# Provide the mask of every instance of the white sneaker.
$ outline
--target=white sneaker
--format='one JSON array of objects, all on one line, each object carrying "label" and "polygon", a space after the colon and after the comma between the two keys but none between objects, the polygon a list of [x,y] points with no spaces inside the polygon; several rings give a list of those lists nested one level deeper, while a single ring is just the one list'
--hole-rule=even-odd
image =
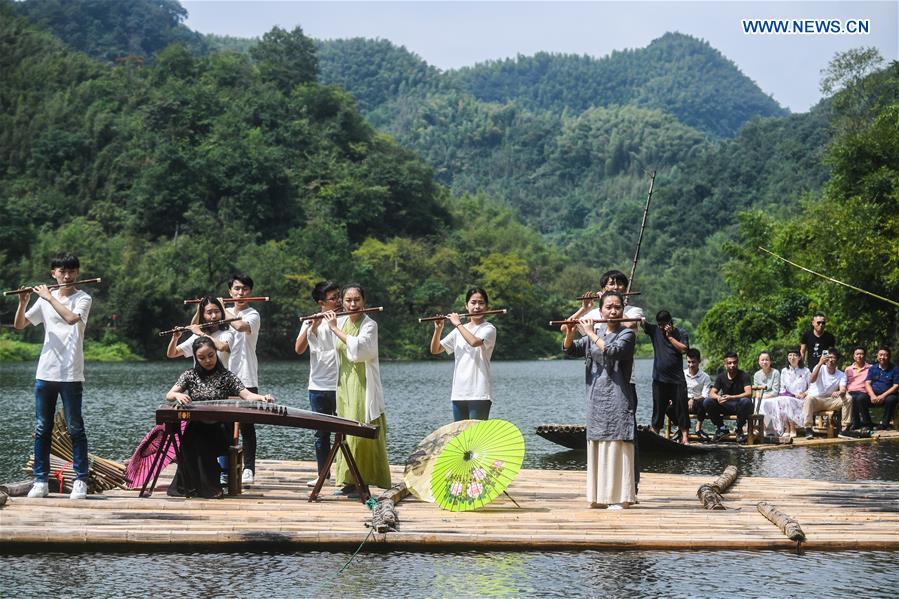
[{"label": "white sneaker", "polygon": [[80,480],[76,480],[73,485],[73,488],[70,494],[70,499],[85,499],[87,495],[87,486],[85,481]]},{"label": "white sneaker", "polygon": [[223,486],[228,485],[228,474],[224,472],[223,471],[220,475],[220,485]]},{"label": "white sneaker", "polygon": [[243,471],[241,480],[243,484],[252,484],[254,481],[254,474],[252,470],[248,469],[244,469]]},{"label": "white sneaker", "polygon": [[610,504],[607,509],[610,510],[616,510],[614,511],[626,509],[624,508],[626,507],[622,504]]},{"label": "white sneaker", "polygon": [[29,491],[27,495],[28,498],[40,498],[47,497],[49,493],[49,486],[47,482],[34,482],[32,487]]},{"label": "white sneaker", "polygon": [[[310,488],[314,488],[318,482],[318,478],[314,478],[308,481],[307,480],[306,486]],[[330,484],[330,478],[326,478],[323,483],[323,486],[326,486]]]}]

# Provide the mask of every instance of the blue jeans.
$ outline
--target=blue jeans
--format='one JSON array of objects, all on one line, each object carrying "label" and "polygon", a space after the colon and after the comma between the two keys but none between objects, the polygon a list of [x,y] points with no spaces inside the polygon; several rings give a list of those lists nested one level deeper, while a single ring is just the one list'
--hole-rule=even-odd
[{"label": "blue jeans", "polygon": [[490,409],[492,404],[492,400],[454,400],[452,403],[454,421],[467,420],[467,419],[488,420]]},{"label": "blue jeans", "polygon": [[72,442],[73,452],[73,467],[77,480],[88,481],[88,448],[82,413],[83,382],[57,382],[37,379],[35,383],[35,402],[34,459],[33,474],[36,482],[48,482],[50,473],[50,452],[55,410],[58,396],[62,398],[64,414],[67,430]]},{"label": "blue jeans", "polygon": [[[315,412],[330,415],[336,415],[336,391],[310,390],[308,391],[311,409]],[[314,445],[317,463],[318,473],[322,472],[331,449],[331,433],[323,430],[317,430],[315,433],[315,440]],[[330,473],[327,473],[327,477],[330,478]]]}]

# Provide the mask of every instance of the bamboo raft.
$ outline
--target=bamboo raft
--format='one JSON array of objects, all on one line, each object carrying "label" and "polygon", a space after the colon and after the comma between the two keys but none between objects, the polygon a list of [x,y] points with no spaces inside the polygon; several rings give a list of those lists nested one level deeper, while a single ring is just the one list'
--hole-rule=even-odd
[{"label": "bamboo raft", "polygon": [[[588,509],[585,499],[585,471],[522,470],[508,491],[522,509],[503,496],[478,512],[450,513],[410,496],[397,504],[398,532],[373,533],[365,546],[384,550],[435,549],[466,550],[659,549],[684,550],[738,549],[795,549],[796,544],[757,510],[759,502],[769,502],[802,525],[805,550],[899,550],[899,483],[862,481],[850,483],[776,478],[739,477],[723,497],[727,510],[708,511],[697,500],[697,488],[711,477],[643,473],[638,505],[622,511]],[[251,546],[300,546],[335,549],[354,548],[369,536],[372,511],[359,502],[331,496],[332,487],[326,487],[319,502],[309,503],[305,481],[314,476],[314,462],[259,461],[256,481],[241,496],[219,500],[169,498],[163,492],[175,470],[170,465],[152,499],[140,499],[135,491],[113,490],[76,502],[56,493],[43,500],[12,496],[0,510],[0,546],[14,552],[51,549],[73,551],[107,548],[193,547],[200,546],[235,549]],[[402,480],[402,468],[392,467],[394,481]]]}]

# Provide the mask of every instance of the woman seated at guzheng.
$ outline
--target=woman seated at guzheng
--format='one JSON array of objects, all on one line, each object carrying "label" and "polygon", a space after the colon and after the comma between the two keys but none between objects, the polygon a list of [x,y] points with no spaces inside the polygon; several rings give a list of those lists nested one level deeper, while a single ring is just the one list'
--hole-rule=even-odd
[{"label": "woman seated at guzheng", "polygon": [[[230,436],[224,423],[207,423],[191,420],[185,428],[181,446],[181,456],[174,479],[168,489],[168,495],[174,496],[220,498],[223,494],[220,484],[220,468],[217,457],[227,453]],[[268,402],[275,400],[271,395],[261,395],[248,391],[237,376],[226,369],[218,358],[215,343],[210,337],[200,336],[192,342],[192,351],[194,358],[194,368],[183,372],[166,395],[166,400],[172,402],[177,406],[199,401],[222,400],[234,395],[243,399]]]}]

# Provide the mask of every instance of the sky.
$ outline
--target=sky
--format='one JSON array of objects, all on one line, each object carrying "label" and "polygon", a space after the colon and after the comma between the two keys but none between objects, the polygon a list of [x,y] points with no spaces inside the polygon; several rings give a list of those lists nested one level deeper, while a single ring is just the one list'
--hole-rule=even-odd
[{"label": "sky", "polygon": [[[408,1],[180,0],[190,14],[185,24],[198,32],[241,37],[259,37],[276,25],[289,30],[299,25],[307,36],[319,39],[359,37],[387,39],[410,50],[430,64],[445,70],[493,60],[541,52],[584,54],[600,58],[616,50],[640,48],[671,30],[706,40],[779,103],[794,112],[804,112],[820,100],[821,72],[837,52],[859,47],[876,46],[886,60],[899,60],[899,1],[849,2],[813,0],[764,2],[728,1],[546,1]],[[843,30],[851,19],[868,19],[868,34],[744,34],[743,19],[840,19]]]}]

